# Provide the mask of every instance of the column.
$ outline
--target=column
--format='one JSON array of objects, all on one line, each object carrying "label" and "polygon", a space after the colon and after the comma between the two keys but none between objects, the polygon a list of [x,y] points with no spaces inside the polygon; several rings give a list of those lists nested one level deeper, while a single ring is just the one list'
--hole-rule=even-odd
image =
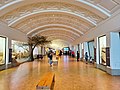
[{"label": "column", "polygon": [[39,46],[38,49],[38,53],[41,54],[41,46]]},{"label": "column", "polygon": [[80,42],[79,46],[80,50],[80,58],[82,58],[82,44]]},{"label": "column", "polygon": [[[9,62],[10,64],[11,59],[10,61],[10,57],[12,59],[12,52],[10,49],[12,49],[12,40],[9,38],[7,38],[6,41],[6,66]],[[11,56],[10,56],[10,55],[11,55]]]},{"label": "column", "polygon": [[112,69],[120,69],[120,36],[118,32],[112,32],[110,33],[111,37],[111,41],[110,39],[111,44],[110,49],[110,65]]},{"label": "column", "polygon": [[120,75],[120,33],[118,32],[111,32],[110,35],[110,67],[111,68],[107,67],[107,73],[111,74],[112,75]]},{"label": "column", "polygon": [[84,42],[84,56],[86,51],[87,52],[89,57],[88,48],[88,43],[86,42]]}]

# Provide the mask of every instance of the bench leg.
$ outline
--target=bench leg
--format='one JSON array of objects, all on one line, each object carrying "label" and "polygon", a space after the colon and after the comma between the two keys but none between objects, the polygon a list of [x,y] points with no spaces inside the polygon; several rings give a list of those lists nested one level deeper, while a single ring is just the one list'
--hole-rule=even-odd
[{"label": "bench leg", "polygon": [[55,82],[55,74],[53,77],[53,82]]}]

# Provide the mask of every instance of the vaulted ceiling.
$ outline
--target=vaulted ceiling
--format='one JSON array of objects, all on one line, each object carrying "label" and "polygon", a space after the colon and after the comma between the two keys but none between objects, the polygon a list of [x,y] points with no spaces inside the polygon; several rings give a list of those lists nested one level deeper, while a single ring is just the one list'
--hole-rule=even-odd
[{"label": "vaulted ceiling", "polygon": [[88,31],[95,27],[97,27],[98,24],[103,21],[110,17],[119,7],[120,9],[120,1],[118,0],[4,0],[0,1],[0,20],[5,23],[10,27],[14,28],[14,30],[18,30],[24,33],[28,36],[40,35],[47,36],[49,40],[62,40],[66,41],[70,43],[74,42],[75,40],[79,38],[83,35]]}]

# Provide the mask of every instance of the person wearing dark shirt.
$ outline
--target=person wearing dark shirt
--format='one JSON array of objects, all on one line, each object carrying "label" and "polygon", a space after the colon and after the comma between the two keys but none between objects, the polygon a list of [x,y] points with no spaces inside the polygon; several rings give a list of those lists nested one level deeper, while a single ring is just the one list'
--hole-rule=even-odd
[{"label": "person wearing dark shirt", "polygon": [[49,57],[49,62],[50,66],[52,66],[52,62],[53,54],[54,53],[50,52]]},{"label": "person wearing dark shirt", "polygon": [[79,61],[79,57],[80,57],[78,50],[77,52],[77,61]]},{"label": "person wearing dark shirt", "polygon": [[85,55],[86,65],[88,61],[88,55],[86,51]]}]

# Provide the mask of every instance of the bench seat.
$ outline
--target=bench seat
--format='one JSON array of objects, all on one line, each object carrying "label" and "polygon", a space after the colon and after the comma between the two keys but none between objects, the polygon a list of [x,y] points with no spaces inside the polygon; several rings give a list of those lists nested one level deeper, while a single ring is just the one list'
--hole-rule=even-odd
[{"label": "bench seat", "polygon": [[52,90],[52,87],[55,81],[55,74],[51,72],[49,72],[45,74],[41,79],[36,87],[36,90]]}]

